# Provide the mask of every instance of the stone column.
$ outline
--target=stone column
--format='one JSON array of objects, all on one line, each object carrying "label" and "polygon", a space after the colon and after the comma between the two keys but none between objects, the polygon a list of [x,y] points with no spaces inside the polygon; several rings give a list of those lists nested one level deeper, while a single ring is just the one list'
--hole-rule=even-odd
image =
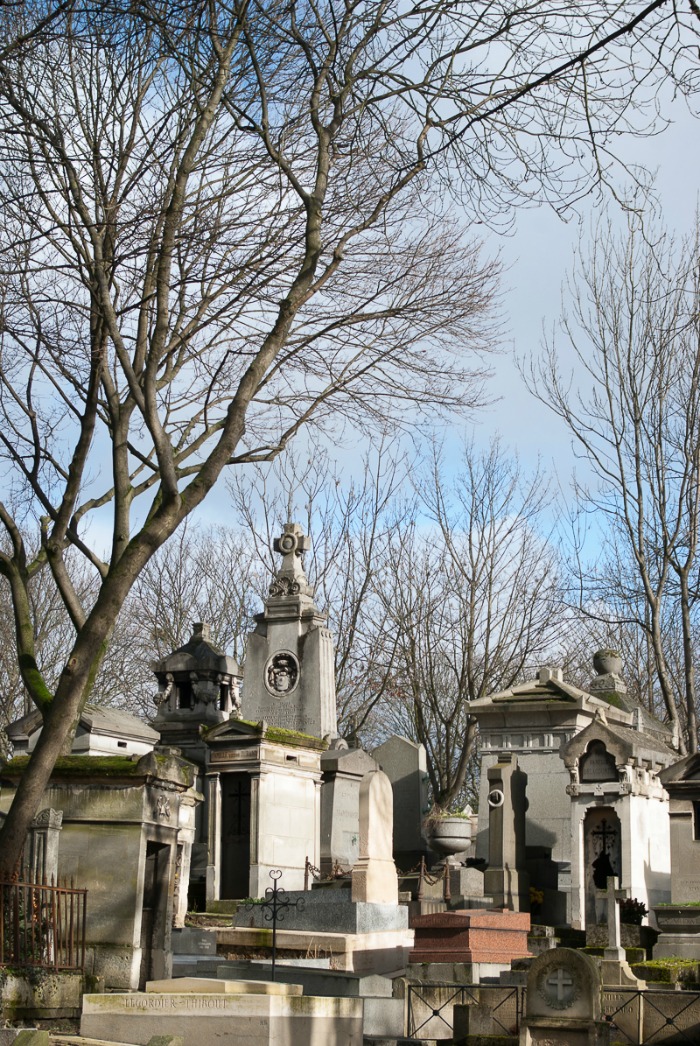
[{"label": "stone column", "polygon": [[39,812],[32,823],[29,837],[28,858],[25,874],[30,882],[38,882],[57,883],[58,867],[59,834],[62,829],[63,812],[48,808]]},{"label": "stone column", "polygon": [[488,800],[489,808],[489,864],[484,875],[484,890],[486,894],[492,896],[496,907],[502,907],[517,911],[529,911],[529,878],[525,870],[525,827],[527,775],[519,769],[516,755],[501,756],[497,763],[487,771],[489,786]]},{"label": "stone column", "polygon": [[220,895],[221,833],[221,797],[220,776],[217,772],[206,777],[208,797],[207,803],[209,816],[208,821],[208,855],[206,875],[206,899],[207,903],[218,900]]}]

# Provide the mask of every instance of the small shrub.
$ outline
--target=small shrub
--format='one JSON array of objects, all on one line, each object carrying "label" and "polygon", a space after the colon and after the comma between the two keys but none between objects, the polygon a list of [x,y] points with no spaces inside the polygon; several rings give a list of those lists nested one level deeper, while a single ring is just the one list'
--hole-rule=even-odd
[{"label": "small shrub", "polygon": [[648,910],[643,902],[633,898],[627,898],[620,903],[620,919],[621,923],[635,925],[642,925],[643,918],[648,914]]}]

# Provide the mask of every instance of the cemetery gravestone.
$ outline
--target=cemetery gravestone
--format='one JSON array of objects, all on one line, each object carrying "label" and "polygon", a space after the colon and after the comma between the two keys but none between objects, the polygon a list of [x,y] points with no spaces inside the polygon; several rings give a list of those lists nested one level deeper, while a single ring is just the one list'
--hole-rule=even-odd
[{"label": "cemetery gravestone", "polygon": [[564,948],[558,948],[538,956],[533,962],[528,972],[526,1014],[521,1027],[520,1046],[607,1046],[610,1041],[610,1025],[600,1017],[602,989],[600,976],[593,960],[582,952]]},{"label": "cemetery gravestone", "polygon": [[427,851],[427,845],[421,831],[422,821],[430,809],[427,790],[428,782],[426,754],[423,746],[400,736],[396,735],[389,738],[371,753],[389,778],[393,791],[393,802],[394,856],[398,866],[404,870],[414,867]]},{"label": "cemetery gravestone", "polygon": [[352,871],[352,901],[398,905],[398,878],[393,858],[393,796],[390,781],[384,773],[378,769],[369,772],[362,781],[360,792],[360,857]]},{"label": "cemetery gravestone", "polygon": [[329,750],[321,754],[321,769],[323,776],[321,791],[321,832],[320,869],[321,877],[332,875],[339,869],[344,872],[349,871],[360,857],[359,798],[362,781],[367,773],[378,768],[375,760],[362,749],[350,749],[344,740],[336,739]]},{"label": "cemetery gravestone", "polygon": [[167,991],[125,994],[84,995],[80,1032],[83,1037],[146,1046],[154,1035],[180,1035],[185,1046],[220,1046],[221,1042],[234,1041],[239,1046],[362,1046],[362,998],[325,998],[292,994],[292,985],[273,985],[256,982],[254,990],[239,994],[228,990],[223,981],[219,992],[213,992],[206,983],[203,991],[196,991],[191,984],[187,991],[179,991],[174,983],[166,985]]}]

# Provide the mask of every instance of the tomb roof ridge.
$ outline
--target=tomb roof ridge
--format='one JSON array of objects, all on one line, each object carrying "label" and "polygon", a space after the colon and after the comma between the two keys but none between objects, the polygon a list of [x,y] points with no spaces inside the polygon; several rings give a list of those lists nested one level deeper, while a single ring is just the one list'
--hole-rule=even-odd
[{"label": "tomb roof ridge", "polygon": [[[196,767],[186,759],[161,752],[149,752],[140,757],[73,754],[59,757],[52,771],[51,779],[78,777],[82,779],[145,780],[167,781],[181,791],[193,787]],[[31,756],[22,754],[2,765],[1,774],[11,780],[21,777],[28,765]]]},{"label": "tomb roof ridge", "polygon": [[[238,676],[242,674],[238,661],[216,645],[211,641],[209,624],[198,622],[193,625],[193,631],[188,641],[165,656],[152,662],[151,667],[156,675],[173,671],[187,671],[194,670],[218,672],[227,675]],[[178,659],[184,663],[172,666]]]},{"label": "tomb roof ridge", "polygon": [[656,736],[637,729],[633,725],[628,726],[621,723],[608,723],[607,727],[614,735],[630,744],[635,750],[642,749],[665,753],[673,752],[673,749]]},{"label": "tomb roof ridge", "polygon": [[662,744],[672,747],[673,732],[670,727],[651,713],[639,700],[627,693],[616,692],[595,692],[588,695],[598,706],[604,707],[606,713],[620,713],[629,719],[629,725],[626,721],[623,725],[634,729],[643,734],[657,737]]},{"label": "tomb roof ridge", "polygon": [[551,677],[545,683],[536,678],[515,685],[507,689],[490,694],[471,703],[473,707],[483,707],[491,702],[500,703],[511,701],[529,702],[558,700],[571,701],[583,701],[591,695],[572,684]]},{"label": "tomb roof ridge", "polygon": [[[80,715],[79,724],[88,727],[91,733],[106,733],[156,743],[159,737],[158,732],[138,716],[126,711],[90,702],[86,704]],[[41,711],[34,709],[9,725],[6,729],[9,739],[14,742],[28,736],[42,725]]]},{"label": "tomb roof ridge", "polygon": [[697,789],[700,772],[700,752],[692,752],[666,767],[659,773],[659,778],[664,786],[683,785],[687,783]]},{"label": "tomb roof ridge", "polygon": [[617,754],[625,756],[626,762],[632,759],[643,761],[660,756],[674,756],[674,750],[657,737],[641,732],[633,726],[601,719],[597,717],[567,743],[561,751],[561,756],[567,766],[573,765],[573,761],[581,755],[593,740],[601,740],[607,743],[606,747],[617,749]]}]

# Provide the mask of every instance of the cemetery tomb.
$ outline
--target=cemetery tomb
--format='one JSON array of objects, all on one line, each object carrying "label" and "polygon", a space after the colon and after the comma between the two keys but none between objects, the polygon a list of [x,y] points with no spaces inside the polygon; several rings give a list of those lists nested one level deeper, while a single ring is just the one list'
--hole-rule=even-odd
[{"label": "cemetery tomb", "polygon": [[[178,867],[184,884],[187,880],[190,848],[194,833],[194,810],[201,798],[194,788],[195,766],[169,752],[151,752],[137,759],[72,756],[58,760],[44,796],[45,815],[38,818],[32,834],[43,838],[30,841],[30,859],[36,872],[48,871],[88,889],[86,946],[87,972],[104,978],[107,988],[135,989],[156,976],[167,976],[171,969],[171,930],[180,902],[176,889]],[[0,815],[9,808],[27,759],[18,756],[3,767]]]},{"label": "cemetery tomb", "polygon": [[489,859],[489,770],[502,760],[516,754],[519,768],[527,775],[527,804],[524,863],[517,870],[528,874],[530,884],[545,896],[538,919],[553,925],[566,924],[583,929],[595,919],[596,891],[594,876],[605,877],[610,865],[632,897],[650,906],[668,898],[670,885],[668,800],[658,774],[676,759],[676,740],[670,730],[630,697],[621,675],[621,660],[595,656],[596,674],[585,691],[565,682],[561,668],[543,667],[535,679],[471,703],[471,711],[479,721],[481,772],[477,857]]}]

